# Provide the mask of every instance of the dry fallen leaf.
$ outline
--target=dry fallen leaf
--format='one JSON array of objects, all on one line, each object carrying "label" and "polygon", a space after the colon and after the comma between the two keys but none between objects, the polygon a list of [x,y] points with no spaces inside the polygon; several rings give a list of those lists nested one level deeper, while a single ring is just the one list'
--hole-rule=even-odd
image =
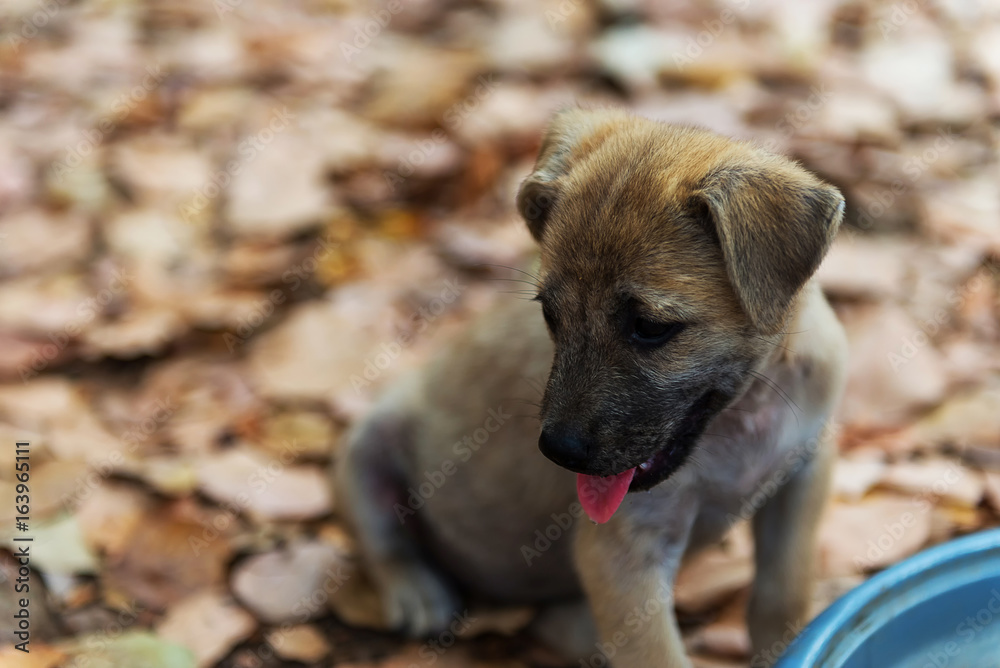
[{"label": "dry fallen leaf", "polygon": [[910,429],[911,437],[929,445],[976,445],[1000,448],[1000,387],[983,387],[971,392],[962,393],[950,398],[938,408],[915,423]]},{"label": "dry fallen leaf", "polygon": [[739,539],[733,541],[729,549],[719,546],[707,548],[684,563],[677,577],[675,588],[675,604],[679,611],[691,614],[702,613],[713,608],[726,601],[739,591],[749,586],[753,578],[754,568],[749,541],[743,536]]},{"label": "dry fallen leaf", "polygon": [[[294,112],[284,107],[275,110],[271,118],[258,132],[269,131],[273,139],[265,146],[258,142],[250,146],[262,146],[259,150],[247,149],[253,153],[250,157],[233,156],[229,159],[240,166],[226,192],[226,219],[232,233],[239,236],[271,238],[288,236],[318,223],[332,211],[331,193],[323,178],[324,163],[323,156],[315,151],[309,138],[295,131]],[[211,181],[205,180],[196,192],[210,205]],[[197,208],[200,202],[197,198],[191,205]]]},{"label": "dry fallen leaf", "polygon": [[239,562],[232,571],[231,588],[241,602],[267,624],[277,624],[294,621],[301,622],[321,616],[331,598],[352,576],[342,554],[332,545],[320,542],[296,542],[281,550],[251,556]]},{"label": "dry fallen leaf", "polygon": [[832,485],[833,494],[848,501],[856,501],[861,498],[882,479],[887,465],[882,460],[868,457],[856,457],[850,458],[842,457],[835,463]]},{"label": "dry fallen leaf", "polygon": [[[812,611],[922,546],[1000,523],[1000,407],[996,402],[1000,332],[1000,164],[989,122],[1000,108],[1000,21],[975,3],[947,3],[917,12],[839,0],[812,4],[785,0],[727,8],[700,3],[518,1],[474,4],[417,0],[371,6],[362,0],[154,2],[135,12],[92,1],[48,3],[8,0],[0,66],[13,89],[0,120],[0,441],[32,441],[32,515],[50,547],[36,551],[53,609],[33,622],[33,647],[64,627],[75,636],[56,648],[38,645],[29,656],[0,649],[0,664],[31,659],[23,668],[257,666],[269,647],[284,661],[351,668],[519,668],[566,665],[523,632],[534,608],[475,608],[473,627],[447,651],[385,635],[382,609],[354,540],[334,515],[326,466],[346,424],[361,419],[380,391],[446,345],[445,338],[518,285],[507,282],[532,265],[538,247],[514,209],[515,192],[533,166],[545,126],[558,108],[619,106],[664,122],[697,124],[792,156],[844,193],[846,222],[816,276],[849,330],[851,368],[841,411],[844,453],[836,466],[830,509],[820,528],[823,570]],[[750,534],[742,524],[735,535],[686,564],[677,586],[686,639],[698,668],[746,666],[745,596],[752,572]],[[461,286],[445,310],[426,315],[449,283]],[[0,499],[11,494],[12,472],[0,465]]]},{"label": "dry fallen leaf", "polygon": [[746,626],[746,610],[750,592],[744,591],[742,595],[733,598],[723,609],[715,620],[700,628],[685,640],[685,645],[690,653],[704,653],[715,656],[732,657],[749,657],[751,652],[750,640]]},{"label": "dry fallen leaf", "polygon": [[984,493],[984,483],[981,475],[953,461],[935,459],[916,462],[902,462],[889,465],[881,479],[880,486],[900,493],[919,497],[923,496],[940,497],[942,501],[962,508],[974,508],[979,505]]},{"label": "dry fallen leaf", "polygon": [[222,584],[231,549],[226,531],[235,523],[230,511],[219,510],[211,524],[201,525],[186,519],[174,519],[166,508],[159,508],[148,512],[136,523],[119,555],[108,562],[106,572],[108,585],[126,592],[150,609],[161,610],[187,596]]},{"label": "dry fallen leaf", "polygon": [[119,668],[125,666],[141,666],[145,668],[196,668],[197,664],[193,655],[187,649],[143,631],[129,631],[113,637],[103,633],[71,639],[59,646],[71,657],[73,662],[96,668]]},{"label": "dry fallen leaf", "polygon": [[329,455],[334,443],[334,431],[328,419],[314,412],[297,411],[280,413],[271,417],[265,421],[262,430],[262,443],[272,454],[290,453],[296,460],[304,458],[323,458]]},{"label": "dry fallen leaf", "polygon": [[196,467],[199,486],[205,494],[222,504],[234,504],[257,518],[279,520],[297,520],[313,518],[329,513],[332,507],[332,493],[328,475],[324,469],[315,465],[292,465],[295,456],[306,447],[296,442],[288,442],[280,454],[270,457],[246,448],[230,450],[204,459]]},{"label": "dry fallen leaf", "polygon": [[330,654],[331,647],[325,636],[314,626],[309,624],[304,624],[295,626],[284,627],[269,632],[266,637],[268,644],[275,648],[275,653],[283,659],[308,663],[314,663],[321,660]]},{"label": "dry fallen leaf", "polygon": [[37,640],[32,640],[30,646],[30,652],[26,653],[16,649],[13,645],[7,646],[0,646],[0,663],[6,668],[58,668],[67,659],[66,654],[56,648],[40,644]]},{"label": "dry fallen leaf", "polygon": [[820,528],[821,573],[824,577],[856,574],[885,567],[911,555],[925,546],[930,536],[932,500],[924,497],[870,496],[855,504],[835,503],[829,507]]},{"label": "dry fallen leaf", "polygon": [[851,348],[848,382],[839,412],[842,421],[865,427],[888,427],[903,424],[917,411],[937,403],[946,392],[946,374],[942,358],[932,343],[916,335],[922,332],[917,323],[898,307],[869,305],[840,312]]},{"label": "dry fallen leaf", "polygon": [[898,297],[903,293],[908,267],[907,258],[899,249],[899,243],[881,239],[873,239],[855,235],[849,238],[842,236],[837,239],[817,271],[817,278],[826,293],[835,297],[846,298],[889,299]]},{"label": "dry fallen leaf", "polygon": [[[37,523],[31,526],[34,540],[32,552],[32,564],[41,571],[54,574],[95,574],[98,569],[98,559],[91,547],[87,544],[81,526],[74,516],[63,515],[44,523]],[[10,547],[17,545],[11,541],[3,541]]]},{"label": "dry fallen leaf", "polygon": [[235,645],[249,637],[256,627],[256,623],[252,616],[233,602],[228,596],[219,592],[205,592],[195,594],[172,605],[167,614],[158,625],[157,632],[162,638],[187,648],[194,654],[198,666],[202,668],[212,666],[227,654]]},{"label": "dry fallen leaf", "polygon": [[129,543],[138,523],[142,520],[150,505],[150,500],[142,492],[118,483],[107,482],[91,485],[89,479],[84,479],[85,484],[71,491],[67,499],[68,507],[72,509],[88,544],[111,558],[119,556]]}]

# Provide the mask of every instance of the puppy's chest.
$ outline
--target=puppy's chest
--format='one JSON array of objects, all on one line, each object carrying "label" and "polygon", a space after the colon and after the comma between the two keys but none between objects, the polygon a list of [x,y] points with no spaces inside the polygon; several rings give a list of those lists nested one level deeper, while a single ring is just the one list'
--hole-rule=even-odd
[{"label": "puppy's chest", "polygon": [[700,485],[705,491],[701,505],[714,504],[729,507],[751,496],[766,483],[792,473],[789,469],[801,460],[803,442],[808,438],[808,430],[801,419],[784,405],[770,404],[752,413],[737,413],[723,416],[712,425],[700,444],[694,468]]}]

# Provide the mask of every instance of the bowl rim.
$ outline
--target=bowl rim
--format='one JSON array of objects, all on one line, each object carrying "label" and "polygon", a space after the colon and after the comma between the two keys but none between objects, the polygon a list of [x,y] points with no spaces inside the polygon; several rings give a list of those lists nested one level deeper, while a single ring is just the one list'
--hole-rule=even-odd
[{"label": "bowl rim", "polygon": [[[1000,552],[1000,528],[992,528],[967,535],[924,550],[877,574],[843,595],[812,621],[792,642],[776,664],[776,668],[819,668],[831,652],[837,650],[833,643],[839,639],[842,631],[855,625],[871,604],[883,597],[887,591],[950,569],[958,561],[965,562],[957,572],[961,573],[971,564],[987,558],[1000,566],[996,553]],[[880,625],[870,626],[868,635],[882,627]],[[832,664],[832,668],[841,664]]]}]

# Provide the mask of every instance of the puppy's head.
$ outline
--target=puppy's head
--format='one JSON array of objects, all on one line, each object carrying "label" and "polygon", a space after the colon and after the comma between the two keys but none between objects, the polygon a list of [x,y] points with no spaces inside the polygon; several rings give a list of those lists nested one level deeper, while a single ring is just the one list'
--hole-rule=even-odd
[{"label": "puppy's head", "polygon": [[615,111],[570,110],[558,114],[546,133],[535,170],[521,186],[517,206],[541,248],[541,287],[538,298],[555,344],[554,361],[543,402],[540,447],[546,456],[570,470],[593,476],[611,476],[635,469],[631,490],[646,489],[664,480],[683,463],[709,421],[748,385],[753,374],[779,343],[799,291],[820,264],[842,218],[843,200],[838,192],[788,160],[702,130],[662,124]]}]

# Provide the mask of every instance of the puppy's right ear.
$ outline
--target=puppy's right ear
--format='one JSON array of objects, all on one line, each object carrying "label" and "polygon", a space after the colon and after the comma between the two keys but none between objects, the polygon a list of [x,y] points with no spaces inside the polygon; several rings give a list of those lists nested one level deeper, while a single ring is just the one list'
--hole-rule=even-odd
[{"label": "puppy's right ear", "polygon": [[545,132],[534,170],[521,185],[516,200],[517,209],[526,222],[529,230],[535,240],[541,242],[550,213],[560,197],[560,180],[569,170],[570,159],[594,132],[598,125],[600,113],[579,109],[568,109],[556,113]]}]

